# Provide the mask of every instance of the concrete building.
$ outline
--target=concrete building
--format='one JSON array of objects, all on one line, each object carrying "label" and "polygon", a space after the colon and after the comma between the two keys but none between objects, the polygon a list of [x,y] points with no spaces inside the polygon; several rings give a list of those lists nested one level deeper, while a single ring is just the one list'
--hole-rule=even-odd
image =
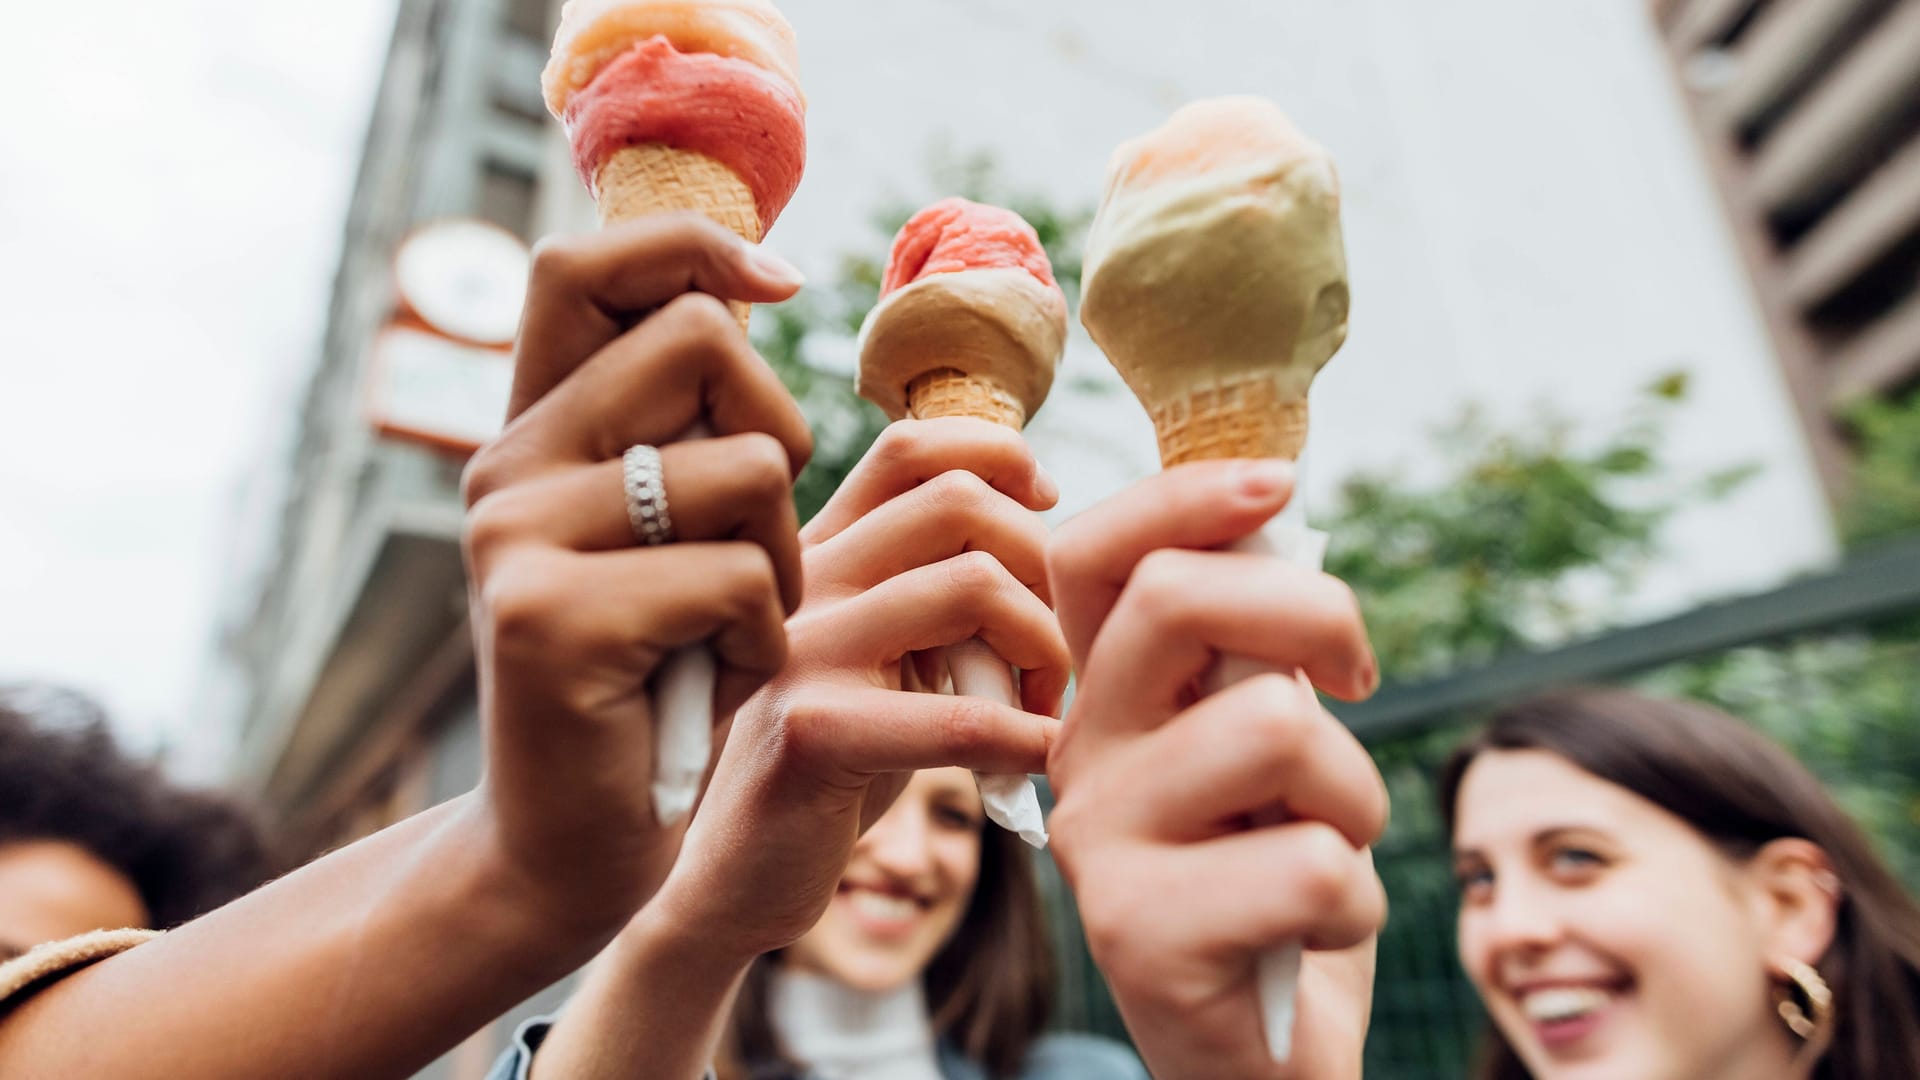
[{"label": "concrete building", "polygon": [[[1702,471],[1751,462],[1761,473],[1731,500],[1682,514],[1665,537],[1669,556],[1623,609],[1630,615],[1662,614],[1712,596],[1757,590],[1831,558],[1839,441],[1828,423],[1831,385],[1881,393],[1912,381],[1912,298],[1895,321],[1853,331],[1889,335],[1830,383],[1805,376],[1818,355],[1784,318],[1741,195],[1715,187],[1733,176],[1712,124],[1726,67],[1749,59],[1742,44],[1794,56],[1768,9],[1858,8],[1845,30],[1796,38],[1824,59],[1795,68],[1794,95],[1815,86],[1832,57],[1880,40],[1885,3],[1810,5],[1751,0],[1633,3],[1622,0],[1282,0],[1259,4],[1193,0],[1177,9],[1091,0],[895,0],[882,4],[783,0],[799,33],[810,106],[809,175],[769,243],[823,280],[846,249],[874,249],[868,217],[879,200],[933,198],[926,162],[936,149],[991,152],[1008,184],[1077,207],[1097,199],[1108,150],[1191,98],[1240,91],[1273,96],[1341,162],[1355,299],[1352,339],[1317,387],[1309,499],[1323,501],[1346,471],[1402,463],[1421,476],[1425,432],[1473,402],[1498,421],[1520,421],[1546,407],[1605,428],[1655,376],[1685,368],[1697,387],[1668,448],[1675,467]],[[480,763],[458,541],[457,459],[375,437],[358,402],[370,341],[393,307],[389,265],[395,245],[415,224],[444,216],[483,216],[526,236],[590,224],[592,215],[536,89],[553,14],[545,0],[400,0],[391,53],[369,132],[324,346],[301,422],[291,483],[260,593],[240,598],[219,685],[238,718],[234,777],[260,792],[315,849],[359,835],[470,786]],[[1063,389],[1030,430],[1042,458],[1066,488],[1066,515],[1157,467],[1150,429],[1128,395],[1072,389],[1075,382],[1118,383],[1077,331]],[[507,1028],[496,1024],[433,1075],[477,1077]],[[1880,110],[1914,101],[1913,80],[1889,76],[1846,101]],[[1913,231],[1913,204],[1875,194],[1872,223]],[[1829,264],[1861,247],[1828,242],[1827,288],[1857,280]],[[1914,246],[1891,243],[1867,254],[1909,260]],[[1778,116],[1790,96],[1774,88],[1759,95]],[[1835,334],[1820,347],[1843,351],[1861,339]],[[1900,168],[1911,174],[1911,130]]]}]

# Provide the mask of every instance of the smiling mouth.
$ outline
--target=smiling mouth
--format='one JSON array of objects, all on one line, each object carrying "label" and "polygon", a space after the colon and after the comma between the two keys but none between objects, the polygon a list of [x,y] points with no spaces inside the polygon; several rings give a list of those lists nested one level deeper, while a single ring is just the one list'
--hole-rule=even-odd
[{"label": "smiling mouth", "polygon": [[1612,1002],[1614,994],[1597,987],[1554,987],[1532,991],[1520,996],[1520,1007],[1526,1018],[1537,1024],[1559,1024],[1583,1019],[1599,1012]]},{"label": "smiling mouth", "polygon": [[858,914],[878,922],[895,923],[909,921],[920,916],[922,905],[911,897],[865,889],[851,889],[846,896],[849,906]]}]

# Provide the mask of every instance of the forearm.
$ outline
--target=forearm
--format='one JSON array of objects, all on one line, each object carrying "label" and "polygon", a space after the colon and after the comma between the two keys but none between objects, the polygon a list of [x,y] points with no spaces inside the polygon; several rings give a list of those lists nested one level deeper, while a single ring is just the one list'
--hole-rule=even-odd
[{"label": "forearm", "polygon": [[166,936],[69,977],[28,1000],[0,1025],[0,1075],[235,1078],[285,1076],[409,1076],[509,1007],[583,962],[602,941],[578,929],[546,925],[527,888],[500,869],[478,799],[469,796],[416,817],[336,853]]},{"label": "forearm", "polygon": [[752,959],[703,944],[697,931],[669,913],[663,903],[643,912],[590,969],[581,989],[569,1002],[534,1058],[533,1080],[696,1080],[708,1070],[728,1020],[733,998]]}]

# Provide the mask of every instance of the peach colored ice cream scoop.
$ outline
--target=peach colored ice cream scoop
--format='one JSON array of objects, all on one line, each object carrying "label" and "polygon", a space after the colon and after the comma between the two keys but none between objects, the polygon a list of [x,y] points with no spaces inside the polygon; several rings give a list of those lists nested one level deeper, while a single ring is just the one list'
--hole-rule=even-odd
[{"label": "peach colored ice cream scoop", "polygon": [[891,416],[975,415],[1019,429],[1031,418],[1050,390],[1065,342],[1066,302],[1037,234],[1027,222],[1009,210],[951,197],[925,208],[908,221],[895,239],[883,279],[882,299],[863,325],[858,392]]}]

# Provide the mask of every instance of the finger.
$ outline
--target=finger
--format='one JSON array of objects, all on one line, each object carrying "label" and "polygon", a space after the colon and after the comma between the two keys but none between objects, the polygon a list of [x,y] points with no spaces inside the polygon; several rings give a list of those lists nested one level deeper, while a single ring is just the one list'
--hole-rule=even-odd
[{"label": "finger", "polygon": [[1167,849],[1161,880],[1167,883],[1164,911],[1175,915],[1194,952],[1233,957],[1298,941],[1315,950],[1345,949],[1378,933],[1386,918],[1386,896],[1367,850],[1354,848],[1337,831],[1320,822],[1302,822],[1270,827]]},{"label": "finger", "polygon": [[970,552],[934,565],[914,569],[812,615],[804,608],[794,617],[792,631],[797,640],[807,639],[806,652],[825,662],[857,668],[896,663],[911,652],[951,645],[978,636],[1003,659],[1022,670],[1023,700],[1040,701],[1064,689],[1068,666],[1064,642],[1050,609],[987,553]]},{"label": "finger", "polygon": [[651,311],[693,290],[724,300],[775,302],[789,298],[800,286],[799,274],[784,262],[701,215],[689,212],[650,215],[595,232],[542,241],[535,253],[522,323],[507,420],[511,421],[567,378],[569,374]]},{"label": "finger", "polygon": [[1058,500],[1058,487],[1039,465],[1022,435],[1009,428],[980,419],[952,417],[935,419],[898,421],[888,426],[822,510],[808,523],[802,539],[811,545],[824,542],[898,495],[954,469],[971,472],[1025,507],[1036,511],[1050,509]]},{"label": "finger", "polygon": [[795,754],[858,776],[952,766],[998,773],[1034,773],[1044,769],[1048,748],[1058,726],[1058,721],[978,698],[897,691],[878,688],[833,686],[804,691],[788,703],[786,739]]},{"label": "finger", "polygon": [[[789,611],[797,608],[802,592],[801,558],[786,450],[768,435],[747,434],[675,443],[661,448],[663,485],[675,540],[680,543],[739,539],[762,546],[774,566],[782,600]],[[627,511],[623,463],[617,460],[559,470],[529,482],[503,487],[479,502],[468,515],[466,536],[471,564],[484,575],[493,555],[533,540],[561,548],[586,552],[628,549],[639,544]]]},{"label": "finger", "polygon": [[787,656],[784,615],[771,561],[760,546],[737,542],[675,545],[583,555],[544,548],[525,549],[495,566],[480,587],[497,662],[580,680],[562,699],[588,711],[604,707],[615,697],[634,694],[667,653],[686,646],[712,646],[726,668],[758,685],[777,672]]},{"label": "finger", "polygon": [[938,476],[881,505],[842,532],[808,550],[809,575],[817,589],[862,591],[916,567],[934,564],[968,551],[986,551],[1008,569],[1019,582],[1047,600],[1044,550],[1048,531],[1040,517],[971,472],[956,470]]},{"label": "finger", "polygon": [[774,372],[755,354],[722,304],[706,295],[688,294],[669,303],[664,309],[603,349],[570,378],[527,411],[470,463],[465,481],[469,503],[526,476],[569,465],[617,460],[634,444],[664,444],[680,437],[697,421],[705,420],[719,436],[757,431],[772,435],[786,450],[795,476],[811,452],[811,433],[800,410]]},{"label": "finger", "polygon": [[1098,630],[1117,601],[1136,564],[1150,552],[1167,547],[1206,549],[1222,546],[1251,534],[1283,507],[1292,494],[1292,469],[1287,463],[1275,460],[1205,462],[1183,465],[1145,479],[1061,526],[1050,541],[1047,558],[1051,584],[1067,640],[1077,663],[1086,659]]},{"label": "finger", "polygon": [[1281,805],[1290,819],[1328,823],[1356,848],[1376,842],[1384,829],[1389,806],[1385,785],[1370,756],[1349,731],[1322,708],[1310,689],[1294,678],[1265,674],[1200,701],[1165,726],[1123,747],[1097,781],[1105,790],[1128,793],[1111,801],[1116,824],[1166,841],[1187,842],[1239,831],[1248,817]]},{"label": "finger", "polygon": [[[1267,556],[1164,549],[1143,559],[1093,644],[1084,669],[1089,688],[1098,680],[1101,701],[1137,702],[1149,708],[1171,709],[1180,705],[1193,683],[1224,655],[1243,657],[1283,671],[1302,670],[1315,686],[1351,701],[1371,694],[1377,668],[1352,591],[1336,578]],[[1121,715],[1147,715],[1142,709]]]}]

